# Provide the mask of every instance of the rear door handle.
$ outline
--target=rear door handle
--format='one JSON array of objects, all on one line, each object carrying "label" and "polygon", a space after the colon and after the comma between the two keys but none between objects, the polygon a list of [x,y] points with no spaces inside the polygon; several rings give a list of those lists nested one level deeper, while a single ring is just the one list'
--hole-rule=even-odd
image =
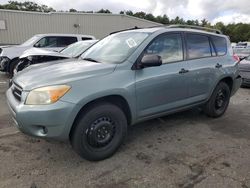
[{"label": "rear door handle", "polygon": [[222,66],[222,65],[218,63],[214,66],[217,68],[221,68]]},{"label": "rear door handle", "polygon": [[189,72],[190,71],[183,68],[179,71],[179,74],[184,74]]}]

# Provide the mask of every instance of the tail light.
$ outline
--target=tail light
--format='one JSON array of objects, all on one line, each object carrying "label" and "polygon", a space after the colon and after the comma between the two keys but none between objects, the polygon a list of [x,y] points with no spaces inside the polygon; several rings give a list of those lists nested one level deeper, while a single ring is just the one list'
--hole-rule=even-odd
[{"label": "tail light", "polygon": [[238,55],[234,54],[233,57],[233,58],[238,64],[240,61],[240,59]]}]

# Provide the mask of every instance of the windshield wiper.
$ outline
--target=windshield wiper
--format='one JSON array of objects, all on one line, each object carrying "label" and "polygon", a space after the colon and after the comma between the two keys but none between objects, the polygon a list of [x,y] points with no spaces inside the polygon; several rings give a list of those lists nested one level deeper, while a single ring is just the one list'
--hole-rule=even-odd
[{"label": "windshield wiper", "polygon": [[96,60],[91,58],[83,58],[83,60],[85,60],[93,62],[100,63]]}]

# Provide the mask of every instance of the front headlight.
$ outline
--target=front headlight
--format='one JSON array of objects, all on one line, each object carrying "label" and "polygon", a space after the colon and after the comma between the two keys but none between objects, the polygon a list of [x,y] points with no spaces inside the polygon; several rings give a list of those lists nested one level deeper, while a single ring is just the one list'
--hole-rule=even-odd
[{"label": "front headlight", "polygon": [[25,104],[30,105],[38,105],[51,104],[56,102],[64,95],[69,91],[71,87],[67,85],[54,85],[56,86],[51,86],[39,88],[32,90],[28,95],[26,99]]}]

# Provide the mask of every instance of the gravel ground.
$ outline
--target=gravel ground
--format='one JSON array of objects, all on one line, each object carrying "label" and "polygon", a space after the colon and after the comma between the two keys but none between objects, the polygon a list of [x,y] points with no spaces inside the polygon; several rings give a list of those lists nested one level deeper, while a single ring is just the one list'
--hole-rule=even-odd
[{"label": "gravel ground", "polygon": [[5,98],[5,94],[6,90],[8,87],[8,83],[9,81],[8,76],[2,73],[0,73],[0,129],[10,127],[12,125],[12,121],[10,115],[9,116],[9,111],[7,107],[7,104]]},{"label": "gravel ground", "polygon": [[[138,187],[171,187],[190,188],[194,187],[223,188],[237,187],[242,188],[250,188],[250,89],[245,88],[241,88],[238,92],[231,100],[229,108],[224,116],[218,119],[212,119],[207,117],[196,109],[156,119],[139,124],[130,128],[128,137],[126,142],[114,156],[103,161],[97,162],[90,162],[80,158],[72,149],[68,143],[55,142],[32,138],[19,133],[13,135],[0,137],[0,156],[1,160],[0,169],[0,187],[25,187],[39,188],[56,187],[87,187],[106,188],[113,187],[117,188]],[[7,88],[7,84],[0,84],[0,132],[7,128],[12,126],[11,118],[8,112],[5,100],[4,92]],[[5,75],[0,75],[0,83],[6,80]]]}]

